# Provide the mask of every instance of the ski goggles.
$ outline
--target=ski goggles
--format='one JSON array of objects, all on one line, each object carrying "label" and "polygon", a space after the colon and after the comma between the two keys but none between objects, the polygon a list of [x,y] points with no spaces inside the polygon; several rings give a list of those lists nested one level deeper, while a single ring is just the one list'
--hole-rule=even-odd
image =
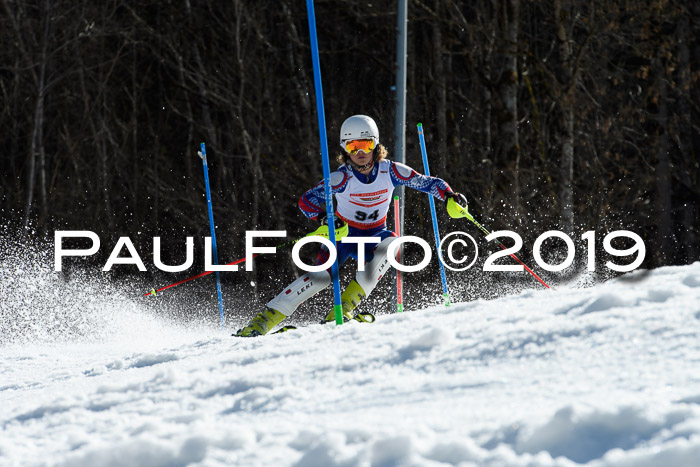
[{"label": "ski goggles", "polygon": [[371,152],[375,147],[375,141],[372,139],[361,139],[359,140],[353,140],[345,141],[344,146],[346,152],[350,154],[356,154],[360,151],[367,153]]}]

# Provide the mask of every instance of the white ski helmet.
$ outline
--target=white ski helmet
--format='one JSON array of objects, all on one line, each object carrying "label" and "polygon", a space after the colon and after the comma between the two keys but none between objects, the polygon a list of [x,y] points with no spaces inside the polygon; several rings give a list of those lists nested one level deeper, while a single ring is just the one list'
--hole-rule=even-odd
[{"label": "white ski helmet", "polygon": [[372,139],[375,144],[375,148],[379,143],[379,134],[377,125],[373,119],[365,115],[355,115],[346,119],[341,126],[340,137],[340,146],[345,150],[345,142],[347,141],[363,139]]}]

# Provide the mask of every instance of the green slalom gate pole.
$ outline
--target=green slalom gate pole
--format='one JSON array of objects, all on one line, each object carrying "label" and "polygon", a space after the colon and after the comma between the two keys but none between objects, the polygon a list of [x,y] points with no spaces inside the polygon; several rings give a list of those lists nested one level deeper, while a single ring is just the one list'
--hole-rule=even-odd
[{"label": "green slalom gate pole", "polygon": [[[443,290],[444,305],[449,307],[450,303],[449,293],[446,278],[445,267],[440,259],[440,239],[437,218],[433,196],[429,194],[429,201],[435,238],[438,255],[438,261]],[[417,125],[424,167],[426,176],[430,176],[430,172],[429,168],[422,124],[418,123]]]},{"label": "green slalom gate pole", "polygon": [[[315,89],[323,165],[326,205],[326,211],[330,242],[335,248],[336,242],[333,199],[331,191],[330,168],[327,143],[326,128],[320,65],[318,47],[314,6],[313,0],[307,0],[307,9],[309,26]],[[336,324],[341,325],[343,321],[337,257],[331,268],[331,273],[333,285],[334,299],[334,311]]]}]

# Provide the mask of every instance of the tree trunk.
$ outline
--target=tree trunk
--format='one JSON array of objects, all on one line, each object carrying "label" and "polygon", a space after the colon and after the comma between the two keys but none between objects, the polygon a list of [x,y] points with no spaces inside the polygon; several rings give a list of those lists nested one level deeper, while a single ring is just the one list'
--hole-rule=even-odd
[{"label": "tree trunk", "polygon": [[664,74],[664,70],[660,60],[656,60],[658,94],[658,113],[656,117],[656,151],[657,161],[655,166],[656,204],[657,247],[655,260],[657,266],[671,264],[673,257],[673,242],[672,190],[669,152],[668,129],[669,124],[667,102],[667,86]]},{"label": "tree trunk", "polygon": [[[297,122],[296,131],[298,131],[302,141],[309,141],[307,148],[303,149],[306,158],[310,161],[319,150],[311,143],[314,139],[314,131],[313,126],[314,118],[309,90],[313,88],[313,83],[309,78],[306,68],[305,61],[299,52],[306,40],[301,38],[290,9],[286,1],[282,5],[283,11],[287,25],[286,29],[289,36],[289,41],[288,64],[290,69],[295,71],[290,76],[291,83],[298,100],[301,105],[301,112],[293,112],[294,117]],[[292,160],[288,162],[295,165],[296,161]]]},{"label": "tree trunk", "polygon": [[483,62],[484,64],[484,75],[486,83],[482,85],[484,110],[483,115],[483,154],[481,155],[482,163],[485,163],[484,172],[486,175],[486,191],[484,194],[484,210],[487,217],[491,217],[493,211],[495,206],[494,198],[495,194],[495,182],[494,178],[495,166],[495,150],[492,138],[492,131],[494,99],[491,83],[493,79],[492,70],[492,54],[495,46],[496,36],[496,29],[494,26],[490,31]]},{"label": "tree trunk", "polygon": [[560,194],[561,228],[566,232],[572,235],[574,226],[573,203],[573,185],[574,139],[574,94],[576,87],[576,83],[572,82],[573,78],[571,40],[567,22],[570,16],[570,11],[562,9],[562,0],[554,0],[554,13],[558,46],[561,62],[562,86],[563,90],[559,100],[561,116],[560,147],[560,171],[561,183]]},{"label": "tree trunk", "polygon": [[[131,89],[132,101],[130,126],[131,124],[132,152],[132,158],[134,166],[139,166],[140,162],[139,157],[139,120],[138,116],[139,102],[141,98],[140,86],[138,86],[137,79],[140,75],[140,71],[137,66],[136,59],[136,52],[134,51],[132,55],[131,78]],[[140,177],[133,177],[132,183],[131,198],[134,221],[132,225],[132,234],[137,234],[145,216],[145,212],[139,207],[143,204],[140,199]]]},{"label": "tree trunk", "polygon": [[[690,92],[692,88],[690,50],[688,44],[692,39],[689,30],[689,21],[688,16],[684,15],[679,20],[676,33],[677,37],[679,67],[678,65],[676,80],[678,92],[677,97],[678,130],[677,135],[678,139],[677,144],[681,152],[681,159],[685,161],[697,160],[692,142],[693,138],[692,115],[689,102],[692,98]],[[696,223],[698,218],[697,211],[697,197],[692,196],[693,191],[698,193],[698,181],[694,171],[680,171],[680,176],[683,187],[682,193],[688,193],[683,198],[681,209],[681,219],[683,227],[679,241],[684,253],[683,262],[689,263],[697,260],[700,255],[698,248],[699,241]]]},{"label": "tree trunk", "polygon": [[513,214],[517,217],[520,207],[519,169],[520,155],[518,127],[518,117],[517,94],[518,78],[517,61],[520,0],[508,0],[502,3],[503,38],[505,43],[503,59],[503,67],[498,83],[499,113],[499,139],[496,156],[497,163],[496,168],[502,168],[502,174],[497,189],[496,203],[510,205],[516,210]]},{"label": "tree trunk", "polygon": [[[205,69],[197,42],[192,42],[192,52],[194,56],[196,68],[195,74],[195,78],[199,94],[202,122],[208,139],[207,144],[215,150],[218,150],[220,146],[214,126],[207,96],[207,88],[205,84]],[[191,13],[191,5],[189,0],[185,0],[185,6],[189,16]]]},{"label": "tree trunk", "polygon": [[28,174],[28,187],[24,223],[25,227],[28,225],[31,215],[35,187],[36,169],[36,160],[38,155],[39,160],[41,207],[42,218],[46,218],[48,211],[46,189],[46,170],[44,136],[43,131],[45,114],[46,82],[46,71],[47,67],[51,17],[49,0],[45,0],[43,15],[44,22],[43,34],[41,40],[41,51],[37,89],[37,97],[34,116],[34,121],[30,146],[30,160]]},{"label": "tree trunk", "polygon": [[[445,178],[447,174],[447,124],[446,115],[447,111],[446,94],[446,80],[443,63],[442,42],[441,24],[438,18],[432,22],[434,72],[435,74],[433,84],[435,91],[436,126],[437,134],[437,170],[434,175]],[[441,10],[441,0],[436,0],[435,11],[439,18]]]}]

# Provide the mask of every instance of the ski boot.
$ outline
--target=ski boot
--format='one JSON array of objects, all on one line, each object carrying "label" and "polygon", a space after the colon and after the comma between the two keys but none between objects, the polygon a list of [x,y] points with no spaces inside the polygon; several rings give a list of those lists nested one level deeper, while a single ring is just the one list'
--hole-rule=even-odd
[{"label": "ski boot", "polygon": [[[342,294],[341,299],[343,318],[343,322],[347,322],[353,319],[362,322],[374,323],[374,316],[368,312],[361,312],[355,315],[353,311],[359,304],[366,295],[361,286],[353,279]],[[326,316],[322,322],[322,323],[335,322],[335,313],[332,309]]]},{"label": "ski boot", "polygon": [[233,336],[242,337],[254,337],[267,334],[271,329],[284,320],[286,316],[276,310],[266,307],[263,311],[259,313],[249,322],[247,326],[237,331]]}]

